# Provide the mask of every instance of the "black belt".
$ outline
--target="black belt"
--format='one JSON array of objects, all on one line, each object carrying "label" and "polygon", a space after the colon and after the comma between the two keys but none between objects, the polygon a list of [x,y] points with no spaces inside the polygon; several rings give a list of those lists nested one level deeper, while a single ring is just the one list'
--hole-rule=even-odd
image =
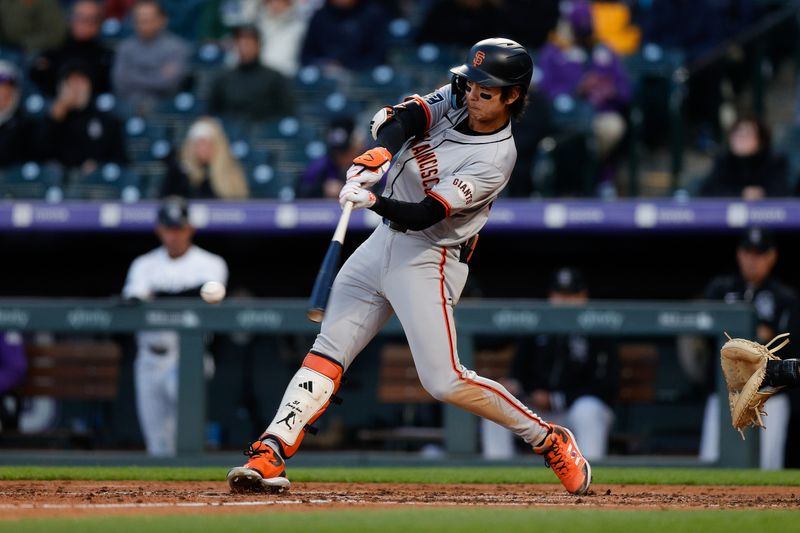
[{"label": "black belt", "polygon": [[169,352],[169,348],[165,346],[157,345],[147,345],[146,347],[149,352],[154,355],[160,356],[164,356]]},{"label": "black belt", "polygon": [[[468,263],[472,256],[476,247],[479,235],[480,234],[476,234],[460,245],[459,246],[459,260],[463,263]],[[407,232],[408,228],[386,218],[382,218],[382,223],[390,228],[391,230],[403,233]]]},{"label": "black belt", "polygon": [[382,223],[387,226],[392,230],[403,233],[406,233],[408,230],[408,228],[386,218],[382,218]]}]

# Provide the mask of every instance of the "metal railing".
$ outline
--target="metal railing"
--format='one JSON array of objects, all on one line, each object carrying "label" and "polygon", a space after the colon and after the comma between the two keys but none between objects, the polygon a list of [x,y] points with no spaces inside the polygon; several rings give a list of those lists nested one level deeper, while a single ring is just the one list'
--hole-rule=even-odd
[{"label": "metal railing", "polygon": [[[117,300],[99,299],[70,300],[30,299],[0,299],[0,330],[45,331],[76,334],[107,333],[132,333],[140,330],[166,329],[179,331],[180,339],[177,451],[182,456],[202,454],[204,445],[206,401],[203,371],[203,338],[206,333],[312,334],[318,332],[319,325],[306,320],[306,300],[232,299],[214,306],[187,299],[132,305]],[[755,317],[752,307],[740,304],[656,302],[611,302],[595,301],[583,306],[552,306],[544,301],[522,300],[467,300],[460,303],[455,313],[458,332],[458,356],[468,369],[474,366],[474,336],[481,335],[583,334],[597,336],[642,336],[665,337],[680,335],[712,336],[722,343],[724,330],[732,336],[752,338],[755,330]],[[444,411],[445,448],[449,454],[473,454],[478,452],[477,417],[447,404]],[[720,408],[721,437],[719,466],[757,466],[758,439],[743,440],[731,429],[727,411]],[[402,335],[400,323],[394,316],[385,326],[380,334]],[[718,381],[720,394],[726,397],[725,386],[720,377]]]}]

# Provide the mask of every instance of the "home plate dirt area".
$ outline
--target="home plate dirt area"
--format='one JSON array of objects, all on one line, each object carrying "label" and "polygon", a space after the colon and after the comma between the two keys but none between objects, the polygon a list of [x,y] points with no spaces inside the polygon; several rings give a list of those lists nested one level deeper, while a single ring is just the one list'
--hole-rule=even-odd
[{"label": "home plate dirt area", "polygon": [[588,495],[577,497],[565,493],[559,485],[488,484],[388,484],[354,483],[294,483],[290,491],[282,494],[232,494],[225,482],[59,481],[2,481],[0,485],[0,518],[76,516],[155,513],[217,513],[274,510],[292,511],[303,505],[305,511],[359,507],[372,508],[388,508],[402,506],[495,506],[499,507],[578,506],[590,508],[629,509],[796,508],[800,487],[637,485],[594,485]]}]

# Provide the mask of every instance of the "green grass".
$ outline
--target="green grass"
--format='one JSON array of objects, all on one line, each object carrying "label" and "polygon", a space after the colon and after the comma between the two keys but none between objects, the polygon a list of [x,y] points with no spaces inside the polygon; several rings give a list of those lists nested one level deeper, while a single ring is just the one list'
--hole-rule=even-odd
[{"label": "green grass", "polygon": [[176,533],[192,531],[223,531],[227,533],[266,531],[311,531],[315,533],[369,531],[384,533],[417,531],[430,532],[448,531],[471,532],[500,531],[568,532],[609,531],[646,531],[650,533],[702,532],[706,533],[740,531],[792,531],[800,517],[799,511],[754,511],[750,510],[720,511],[634,511],[566,509],[462,508],[367,509],[314,512],[296,512],[202,515],[134,516],[70,519],[46,519],[0,522],[0,531],[63,533],[69,532],[94,533],[145,531],[149,533]]},{"label": "green grass", "polygon": [[[551,471],[538,464],[532,464],[528,467],[429,467],[304,468],[288,469],[291,481],[304,482],[402,483],[558,483]],[[600,468],[592,469],[595,484],[662,484],[685,485],[783,485],[800,486],[800,471],[788,470],[769,472],[752,469],[650,468]],[[96,480],[101,481],[124,480],[144,480],[221,481],[225,479],[226,468],[130,467],[80,467],[0,466],[0,480]]]}]

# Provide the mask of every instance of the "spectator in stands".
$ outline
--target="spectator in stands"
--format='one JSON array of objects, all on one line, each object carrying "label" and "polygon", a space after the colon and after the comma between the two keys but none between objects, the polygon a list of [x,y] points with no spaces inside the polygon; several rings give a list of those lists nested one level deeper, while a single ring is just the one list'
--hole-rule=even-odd
[{"label": "spectator in stands", "polygon": [[57,0],[0,0],[0,34],[3,43],[18,47],[26,53],[35,53],[59,46],[65,37],[66,29],[65,17],[60,4]]},{"label": "spectator in stands", "polygon": [[[481,40],[502,34],[507,21],[500,19],[497,7],[494,2],[487,0],[438,0],[433,3],[422,22],[416,37],[418,43],[433,43],[468,47]],[[517,21],[528,21],[522,13],[517,13]],[[524,44],[527,39],[519,42]]]},{"label": "spectator in stands", "polygon": [[[736,252],[739,272],[732,276],[723,276],[713,279],[705,290],[705,299],[723,301],[727,303],[752,303],[757,319],[757,342],[768,343],[775,335],[787,331],[791,317],[791,311],[797,300],[795,292],[776,278],[773,273],[778,256],[774,235],[770,231],[760,228],[749,228],[743,234]],[[786,394],[776,394],[764,405],[769,417],[767,428],[761,432],[760,465],[762,469],[779,469],[783,467],[786,435],[790,412],[789,400]],[[708,358],[705,375],[705,391],[709,394],[706,404],[700,448],[700,460],[715,461],[719,458],[720,407],[716,387],[716,373],[719,369],[718,351],[710,350],[718,355]]]},{"label": "spectator in stands", "polygon": [[[228,269],[224,259],[193,244],[194,229],[189,220],[188,205],[180,198],[168,198],[159,208],[156,230],[161,246],[137,258],[131,263],[122,293],[124,299],[139,301],[159,300],[174,297],[198,297],[203,284],[211,280],[227,285]],[[134,365],[134,376],[137,411],[148,454],[163,457],[175,455],[177,436],[178,369],[179,357],[204,357],[202,353],[180,354],[179,337],[177,331],[165,330],[137,332],[138,349]],[[212,374],[213,364],[206,363],[206,375]]]},{"label": "spectator in stands", "polygon": [[[614,347],[607,340],[576,335],[551,335],[543,334],[520,342],[512,364],[511,376],[502,382],[504,386],[540,416],[557,424],[569,424],[581,444],[581,451],[588,460],[604,458],[607,453],[608,439],[614,418],[612,407],[617,395],[619,372],[619,365]],[[589,299],[588,289],[581,272],[572,268],[562,268],[553,273],[548,300],[553,305],[584,305]],[[481,438],[484,458],[507,458],[514,453],[513,433],[487,420],[481,420]]]},{"label": "spectator in stands", "polygon": [[13,393],[14,389],[23,383],[27,370],[27,361],[21,335],[16,332],[0,332],[0,431],[17,429],[17,425],[19,417],[19,400]]},{"label": "spectator in stands", "polygon": [[287,77],[294,77],[298,69],[303,41],[309,22],[306,12],[301,9],[296,0],[263,0],[257,15],[257,23],[261,33],[262,42],[261,49],[261,58],[264,65],[280,72]]},{"label": "spectator in stands", "polygon": [[43,152],[43,158],[56,160],[69,169],[78,169],[85,174],[91,173],[102,163],[110,162],[125,164],[128,160],[126,151],[122,125],[119,119],[110,113],[99,110],[93,105],[91,71],[85,64],[79,61],[73,61],[64,65],[61,70],[60,79],[56,98],[51,107],[40,128],[38,145]]},{"label": "spectator in stands", "polygon": [[589,3],[584,0],[574,0],[567,11],[567,23],[561,25],[561,30],[554,40],[542,49],[538,64],[541,71],[541,78],[538,84],[539,90],[552,99],[564,94],[574,96],[588,101],[595,111],[592,126],[596,147],[596,156],[604,162],[599,179],[601,187],[612,187],[615,167],[610,157],[613,150],[623,138],[626,130],[626,115],[632,95],[631,84],[618,56],[608,47],[597,42],[594,35],[592,14]]},{"label": "spectator in stands", "polygon": [[73,3],[70,20],[69,33],[66,40],[60,47],[49,50],[35,59],[30,70],[30,79],[38,85],[43,94],[55,97],[58,73],[64,64],[79,59],[90,68],[94,93],[99,94],[111,92],[110,74],[113,58],[113,52],[99,41],[101,23],[103,19],[103,8],[97,0],[79,0]]},{"label": "spectator in stands", "polygon": [[344,117],[334,119],[329,126],[326,136],[327,151],[324,156],[311,162],[305,170],[297,186],[297,197],[304,198],[338,198],[339,192],[346,180],[346,171],[352,164],[352,160],[364,150],[362,144],[354,134],[354,124],[352,119]]},{"label": "spectator in stands", "polygon": [[35,158],[34,147],[35,126],[33,120],[26,116],[20,105],[19,75],[15,66],[7,61],[0,61],[0,167],[22,163]]},{"label": "spectator in stands", "polygon": [[344,69],[355,71],[369,69],[385,62],[388,44],[387,35],[388,15],[379,3],[363,0],[327,0],[323,6],[312,15],[304,40],[300,59],[304,65],[316,64],[334,74]]},{"label": "spectator in stands", "polygon": [[190,52],[190,48],[185,41],[166,30],[168,20],[165,12],[158,0],[137,0],[133,12],[136,35],[124,40],[119,46],[112,71],[112,80],[116,94],[121,98],[134,104],[140,113],[148,113],[159,99],[170,97],[179,90],[187,75]]},{"label": "spectator in stands", "polygon": [[191,125],[178,155],[172,154],[168,160],[168,170],[161,195],[178,195],[189,198],[243,199],[249,197],[249,192],[242,168],[231,152],[228,140],[222,128],[217,120],[209,117],[201,117]]},{"label": "spectator in stands", "polygon": [[261,64],[259,57],[260,49],[260,31],[254,26],[243,26],[236,29],[234,34],[239,63],[236,67],[219,75],[212,85],[208,107],[209,113],[246,121],[261,121],[289,115],[293,113],[293,101],[288,80],[277,71]]},{"label": "spectator in stands", "polygon": [[771,145],[771,137],[768,126],[761,120],[754,116],[743,116],[735,122],[729,133],[727,149],[715,159],[711,172],[702,185],[701,196],[738,197],[748,200],[756,200],[768,197],[789,196],[788,163],[785,157],[773,153]]}]

